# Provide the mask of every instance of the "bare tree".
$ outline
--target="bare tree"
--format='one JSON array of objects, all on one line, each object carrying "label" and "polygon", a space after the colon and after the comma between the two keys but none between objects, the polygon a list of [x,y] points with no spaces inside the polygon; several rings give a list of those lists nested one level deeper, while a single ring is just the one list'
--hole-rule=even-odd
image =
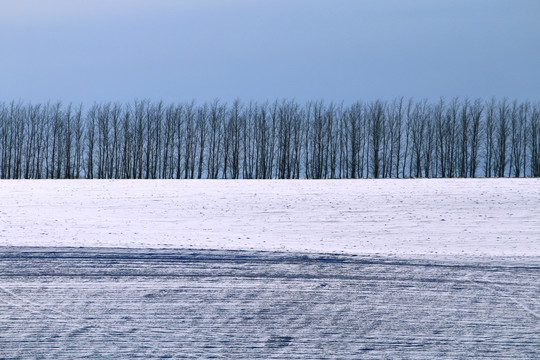
[{"label": "bare tree", "polygon": [[496,107],[496,103],[494,98],[488,103],[486,103],[485,133],[485,163],[484,167],[485,177],[490,177],[495,175],[494,173],[495,141],[495,129]]},{"label": "bare tree", "polygon": [[484,107],[481,100],[477,99],[469,108],[469,116],[471,120],[471,131],[469,137],[470,141],[469,176],[472,177],[476,177],[478,162],[480,146],[481,132],[483,128],[482,123],[482,116]]},{"label": "bare tree", "polygon": [[536,177],[540,177],[540,103],[535,103],[532,107],[528,130],[530,139],[529,144],[530,152],[531,176]]},{"label": "bare tree", "polygon": [[348,121],[347,131],[349,135],[349,151],[346,152],[349,154],[350,172],[350,177],[355,178],[362,177],[362,173],[360,165],[360,158],[361,154],[360,152],[362,145],[361,145],[363,136],[362,129],[362,107],[361,103],[354,103],[349,109],[346,116]]},{"label": "bare tree", "polygon": [[422,162],[423,158],[424,142],[427,136],[426,132],[428,112],[428,106],[426,101],[416,103],[412,114],[411,135],[412,146],[411,161],[411,169],[410,173],[417,177],[421,177],[422,173]]},{"label": "bare tree", "polygon": [[525,166],[526,158],[526,136],[524,135],[529,109],[528,103],[519,104],[514,100],[510,114],[511,141],[510,142],[511,146],[509,166],[510,166],[509,172],[510,176],[519,177],[526,171],[522,168]]},{"label": "bare tree", "polygon": [[507,163],[507,152],[509,125],[509,107],[508,103],[506,99],[505,99],[498,103],[497,108],[496,138],[495,157],[495,162],[494,169],[497,177],[504,177]]}]

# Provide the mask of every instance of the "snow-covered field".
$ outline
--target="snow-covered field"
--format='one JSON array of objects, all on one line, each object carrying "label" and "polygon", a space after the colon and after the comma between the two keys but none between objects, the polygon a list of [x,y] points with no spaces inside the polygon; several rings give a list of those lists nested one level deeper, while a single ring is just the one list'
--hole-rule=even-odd
[{"label": "snow-covered field", "polygon": [[0,359],[136,358],[147,359],[175,358],[298,359],[314,358],[365,359],[398,358],[431,359],[539,359],[540,332],[540,179],[525,179],[421,180],[255,181],[0,181]]},{"label": "snow-covered field", "polygon": [[58,180],[0,181],[0,246],[48,246],[154,248],[174,248],[276,250],[328,253],[373,254],[399,256],[540,256],[540,179],[429,179],[397,180],[298,180],[292,181],[172,180],[126,181]]},{"label": "snow-covered field", "polygon": [[172,249],[0,248],[0,359],[206,359],[215,358],[238,359],[533,359],[540,359],[540,270],[538,259],[523,258],[519,263],[514,260],[450,261],[406,260],[370,255],[329,255],[265,252]]}]

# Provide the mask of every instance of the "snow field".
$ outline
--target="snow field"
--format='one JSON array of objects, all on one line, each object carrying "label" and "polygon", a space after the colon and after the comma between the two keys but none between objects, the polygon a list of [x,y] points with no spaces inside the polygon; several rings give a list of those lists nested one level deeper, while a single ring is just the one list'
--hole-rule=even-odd
[{"label": "snow field", "polygon": [[522,258],[529,262],[469,261],[396,260],[388,257],[271,252],[173,249],[36,248],[8,247],[0,250],[0,359],[206,359],[211,358],[244,359],[532,359],[540,358],[540,273],[537,258]]},{"label": "snow field", "polygon": [[540,256],[540,179],[389,179],[385,180],[87,180],[32,180],[0,181],[0,246],[107,247],[138,248],[175,248],[291,251],[329,253],[370,254],[397,256]]}]

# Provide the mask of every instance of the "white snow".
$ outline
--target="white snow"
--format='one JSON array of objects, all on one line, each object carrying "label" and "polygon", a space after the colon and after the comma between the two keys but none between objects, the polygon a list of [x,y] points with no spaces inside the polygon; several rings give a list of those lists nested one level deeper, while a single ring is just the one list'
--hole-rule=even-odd
[{"label": "white snow", "polygon": [[396,179],[392,180],[174,180],[36,180],[0,181],[0,246],[45,246],[220,249],[273,250],[392,255],[540,256],[540,179]]}]

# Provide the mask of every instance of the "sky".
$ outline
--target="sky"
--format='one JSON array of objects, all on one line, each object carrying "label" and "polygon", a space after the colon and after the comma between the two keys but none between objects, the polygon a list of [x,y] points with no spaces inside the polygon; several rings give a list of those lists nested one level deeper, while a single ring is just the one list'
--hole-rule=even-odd
[{"label": "sky", "polygon": [[171,102],[223,100],[262,101],[280,99],[342,101],[349,103],[360,100],[391,100],[397,97],[437,100],[441,97],[500,98],[540,101],[540,0],[438,0],[365,0],[115,0],[1,0],[0,5],[0,101],[46,102],[53,101],[92,103],[110,101],[127,102],[137,99],[163,100]]}]

